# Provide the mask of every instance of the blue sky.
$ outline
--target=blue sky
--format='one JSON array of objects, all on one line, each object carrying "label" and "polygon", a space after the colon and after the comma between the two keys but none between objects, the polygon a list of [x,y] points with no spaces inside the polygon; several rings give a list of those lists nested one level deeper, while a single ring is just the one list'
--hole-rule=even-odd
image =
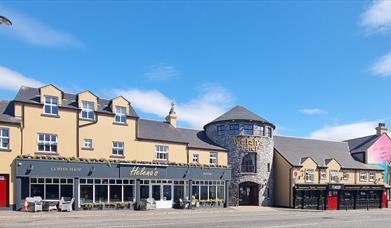
[{"label": "blue sky", "polygon": [[13,99],[19,85],[38,85],[52,83],[66,91],[76,93],[88,89],[105,98],[112,98],[119,94],[126,95],[141,117],[161,120],[169,110],[171,100],[175,100],[181,126],[198,128],[238,103],[276,124],[279,134],[337,140],[373,133],[375,125],[381,120],[391,125],[390,87],[391,78],[391,2],[377,1],[291,1],[267,2],[209,1],[160,1],[136,2],[64,1],[58,2],[0,1],[0,14],[9,17],[14,23],[12,27],[0,26],[0,99]]}]

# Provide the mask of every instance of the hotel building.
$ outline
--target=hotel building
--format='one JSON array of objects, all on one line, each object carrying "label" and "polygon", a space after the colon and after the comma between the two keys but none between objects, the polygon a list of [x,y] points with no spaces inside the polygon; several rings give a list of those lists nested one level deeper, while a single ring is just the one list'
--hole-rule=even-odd
[{"label": "hotel building", "polygon": [[226,206],[255,205],[326,209],[337,209],[385,206],[382,168],[355,161],[350,155],[348,143],[274,136],[275,124],[238,105],[206,125],[203,130],[186,129],[175,126],[177,118],[173,105],[164,121],[147,120],[140,118],[126,99],[120,96],[110,100],[102,99],[88,91],[77,94],[66,93],[51,84],[40,88],[22,87],[13,101],[0,101],[0,208],[21,209],[25,197],[40,196],[44,199],[58,199],[64,196],[75,198],[75,209],[87,203],[133,202],[148,198],[154,198],[158,208],[170,208],[179,199],[193,199],[199,201],[223,201]]}]

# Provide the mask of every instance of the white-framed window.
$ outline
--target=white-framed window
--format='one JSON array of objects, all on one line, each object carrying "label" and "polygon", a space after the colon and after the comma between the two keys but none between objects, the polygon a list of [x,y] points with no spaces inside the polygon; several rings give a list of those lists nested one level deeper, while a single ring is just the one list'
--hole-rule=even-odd
[{"label": "white-framed window", "polygon": [[39,133],[37,137],[37,150],[38,152],[47,153],[57,153],[58,151],[58,140],[57,135],[53,134],[45,134]]},{"label": "white-framed window", "polygon": [[244,134],[247,135],[253,135],[253,125],[251,124],[245,124],[244,127]]},{"label": "white-framed window", "polygon": [[217,135],[220,136],[225,134],[225,125],[221,125],[217,126]]},{"label": "white-framed window", "polygon": [[238,135],[239,133],[239,124],[232,124],[230,125],[229,126],[229,131],[230,135]]},{"label": "white-framed window", "polygon": [[210,161],[209,159],[210,164],[217,165],[217,161],[218,163],[217,158],[217,153],[215,152],[210,152]]},{"label": "white-framed window", "polygon": [[320,178],[324,180],[326,179],[327,175],[326,170],[325,169],[321,169],[320,172]]},{"label": "white-framed window", "polygon": [[156,159],[158,160],[162,160],[167,161],[168,159],[169,147],[167,146],[160,145],[156,145],[155,147],[155,151]]},{"label": "white-framed window", "polygon": [[192,163],[199,163],[199,154],[193,154],[192,157]]},{"label": "white-framed window", "polygon": [[331,170],[330,173],[330,182],[333,183],[337,183],[338,181],[338,172],[334,170]]},{"label": "white-framed window", "polygon": [[92,149],[93,147],[92,143],[92,139],[84,139],[83,144],[83,148],[88,149]]},{"label": "white-framed window", "polygon": [[58,97],[52,96],[44,96],[44,114],[53,115],[58,115]]},{"label": "white-framed window", "polygon": [[314,170],[312,169],[306,169],[305,172],[305,182],[308,183],[312,183],[314,179]]},{"label": "white-framed window", "polygon": [[113,141],[112,144],[112,155],[115,156],[124,156],[124,142]]},{"label": "white-framed window", "polygon": [[92,102],[86,101],[82,101],[82,112],[81,110],[82,117],[83,119],[94,120],[95,116],[94,118],[94,103]]},{"label": "white-framed window", "polygon": [[369,174],[369,180],[370,182],[374,182],[376,180],[376,176],[374,171],[370,171]]},{"label": "white-framed window", "polygon": [[365,171],[360,171],[360,181],[364,182],[367,181],[367,172]]},{"label": "white-framed window", "polygon": [[9,129],[7,128],[0,128],[0,149],[9,149]]},{"label": "white-framed window", "polygon": [[348,180],[349,178],[349,171],[348,170],[344,170],[343,173],[343,178],[344,180]]},{"label": "white-framed window", "polygon": [[126,107],[120,106],[116,106],[115,109],[115,122],[117,123],[121,123],[125,124],[126,122]]}]

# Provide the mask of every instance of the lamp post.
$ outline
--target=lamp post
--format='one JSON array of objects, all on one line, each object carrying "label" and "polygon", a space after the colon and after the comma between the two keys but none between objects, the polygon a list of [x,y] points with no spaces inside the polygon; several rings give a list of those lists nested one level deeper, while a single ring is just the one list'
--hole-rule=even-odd
[{"label": "lamp post", "polygon": [[12,24],[12,23],[9,19],[5,17],[0,15],[0,24],[3,24],[7,26],[11,26]]}]

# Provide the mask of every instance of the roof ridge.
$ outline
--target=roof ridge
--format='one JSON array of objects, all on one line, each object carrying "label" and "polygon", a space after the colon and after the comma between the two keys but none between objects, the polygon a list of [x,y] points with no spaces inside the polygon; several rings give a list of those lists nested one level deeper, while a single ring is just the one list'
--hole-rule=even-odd
[{"label": "roof ridge", "polygon": [[310,140],[315,141],[330,142],[336,143],[347,144],[347,142],[341,141],[330,140],[326,140],[320,139],[310,138],[295,136],[286,136],[276,135],[273,137],[289,138],[297,139]]},{"label": "roof ridge", "polygon": [[378,136],[375,134],[371,134],[373,135],[369,135],[355,138],[344,140],[344,142],[350,141],[353,140],[362,139],[367,137]]}]

